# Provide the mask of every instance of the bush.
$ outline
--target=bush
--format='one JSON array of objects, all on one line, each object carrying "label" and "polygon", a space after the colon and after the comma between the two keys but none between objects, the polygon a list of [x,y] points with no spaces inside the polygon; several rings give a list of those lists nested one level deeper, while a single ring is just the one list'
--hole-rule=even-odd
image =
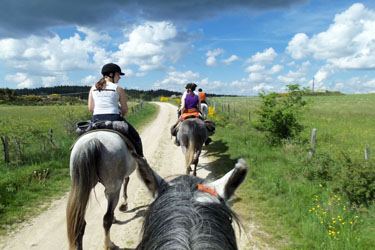
[{"label": "bush", "polygon": [[351,159],[346,155],[344,155],[342,165],[341,171],[337,174],[333,181],[336,190],[344,193],[352,204],[369,206],[374,202],[375,198],[375,165],[373,161],[359,160],[355,161]]},{"label": "bush", "polygon": [[273,92],[269,94],[261,93],[259,94],[262,101],[260,108],[257,112],[259,115],[259,121],[255,124],[255,128],[261,131],[268,132],[272,141],[275,142],[281,142],[282,139],[287,139],[295,137],[302,131],[303,127],[299,122],[298,119],[303,109],[306,105],[306,102],[302,99],[304,91],[300,90],[298,84],[293,85],[287,85],[288,93],[282,97],[277,93]]}]

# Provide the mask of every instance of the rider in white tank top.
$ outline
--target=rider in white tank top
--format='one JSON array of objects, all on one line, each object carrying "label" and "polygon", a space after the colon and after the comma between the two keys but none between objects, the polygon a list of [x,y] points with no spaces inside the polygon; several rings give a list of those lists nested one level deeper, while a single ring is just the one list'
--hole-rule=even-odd
[{"label": "rider in white tank top", "polygon": [[95,105],[94,111],[93,115],[106,114],[119,114],[118,104],[119,100],[119,95],[117,91],[117,85],[109,81],[106,81],[106,85],[105,88],[100,91],[96,89],[96,87],[95,86],[92,93]]}]

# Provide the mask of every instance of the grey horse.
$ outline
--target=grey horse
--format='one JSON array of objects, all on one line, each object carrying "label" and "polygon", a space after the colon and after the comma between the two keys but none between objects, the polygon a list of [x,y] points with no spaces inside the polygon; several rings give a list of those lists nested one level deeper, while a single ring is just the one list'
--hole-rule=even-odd
[{"label": "grey horse", "polygon": [[147,211],[142,230],[143,236],[136,250],[167,249],[204,250],[237,250],[236,236],[232,224],[233,221],[240,225],[237,215],[225,204],[244,180],[248,170],[248,165],[243,159],[239,159],[234,168],[221,178],[212,182],[207,181],[191,175],[183,175],[169,182],[160,177],[143,159],[139,158],[138,170],[141,177],[148,188],[156,198]]},{"label": "grey horse", "polygon": [[208,105],[205,103],[201,103],[201,112],[204,120],[206,120],[208,116],[209,108],[208,110]]},{"label": "grey horse", "polygon": [[186,174],[190,174],[192,163],[194,166],[193,175],[196,176],[196,170],[198,163],[203,144],[205,143],[208,137],[208,132],[205,124],[203,120],[196,118],[190,118],[183,121],[177,133],[177,138],[179,142],[184,155],[185,155],[186,170]]},{"label": "grey horse", "polygon": [[67,232],[70,250],[74,249],[78,250],[82,249],[82,240],[84,233],[86,223],[85,216],[87,205],[91,191],[99,181],[105,186],[105,195],[108,201],[107,210],[103,218],[103,225],[105,233],[104,245],[106,249],[115,249],[116,245],[110,240],[110,229],[114,220],[114,210],[118,204],[121,187],[125,178],[124,193],[125,202],[120,208],[127,209],[126,198],[127,200],[126,190],[126,186],[129,180],[129,175],[136,169],[137,163],[131,151],[127,147],[121,136],[116,133],[108,131],[97,131],[81,136],[76,142],[72,150],[70,158],[70,172],[72,182],[66,209]]}]

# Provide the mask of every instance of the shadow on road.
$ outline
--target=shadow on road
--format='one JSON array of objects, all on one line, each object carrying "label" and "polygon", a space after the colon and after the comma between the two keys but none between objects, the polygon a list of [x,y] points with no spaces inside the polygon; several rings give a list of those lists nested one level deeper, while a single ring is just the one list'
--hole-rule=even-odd
[{"label": "shadow on road", "polygon": [[141,205],[143,206],[139,206],[125,212],[126,213],[131,213],[136,212],[134,216],[133,217],[129,219],[124,221],[120,221],[116,219],[115,223],[114,224],[122,225],[126,224],[135,219],[140,217],[144,217],[146,211],[146,207],[147,209],[148,205]]},{"label": "shadow on road", "polygon": [[205,155],[205,156],[215,160],[207,164],[199,164],[197,169],[203,168],[210,172],[210,173],[207,178],[214,179],[219,178],[232,169],[237,161],[236,159],[231,159],[227,149],[229,149],[225,142],[221,141],[223,140],[217,140],[219,141],[214,141],[204,148],[206,150]]}]

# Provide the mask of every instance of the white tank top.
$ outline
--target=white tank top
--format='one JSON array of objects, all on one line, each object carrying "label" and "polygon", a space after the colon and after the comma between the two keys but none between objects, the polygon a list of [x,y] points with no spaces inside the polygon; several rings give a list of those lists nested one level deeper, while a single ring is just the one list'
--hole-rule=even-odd
[{"label": "white tank top", "polygon": [[104,88],[100,91],[96,89],[95,84],[92,93],[93,98],[94,102],[94,111],[93,115],[106,114],[119,114],[118,104],[119,100],[119,95],[117,91],[117,85],[111,82],[106,81],[106,87]]}]

